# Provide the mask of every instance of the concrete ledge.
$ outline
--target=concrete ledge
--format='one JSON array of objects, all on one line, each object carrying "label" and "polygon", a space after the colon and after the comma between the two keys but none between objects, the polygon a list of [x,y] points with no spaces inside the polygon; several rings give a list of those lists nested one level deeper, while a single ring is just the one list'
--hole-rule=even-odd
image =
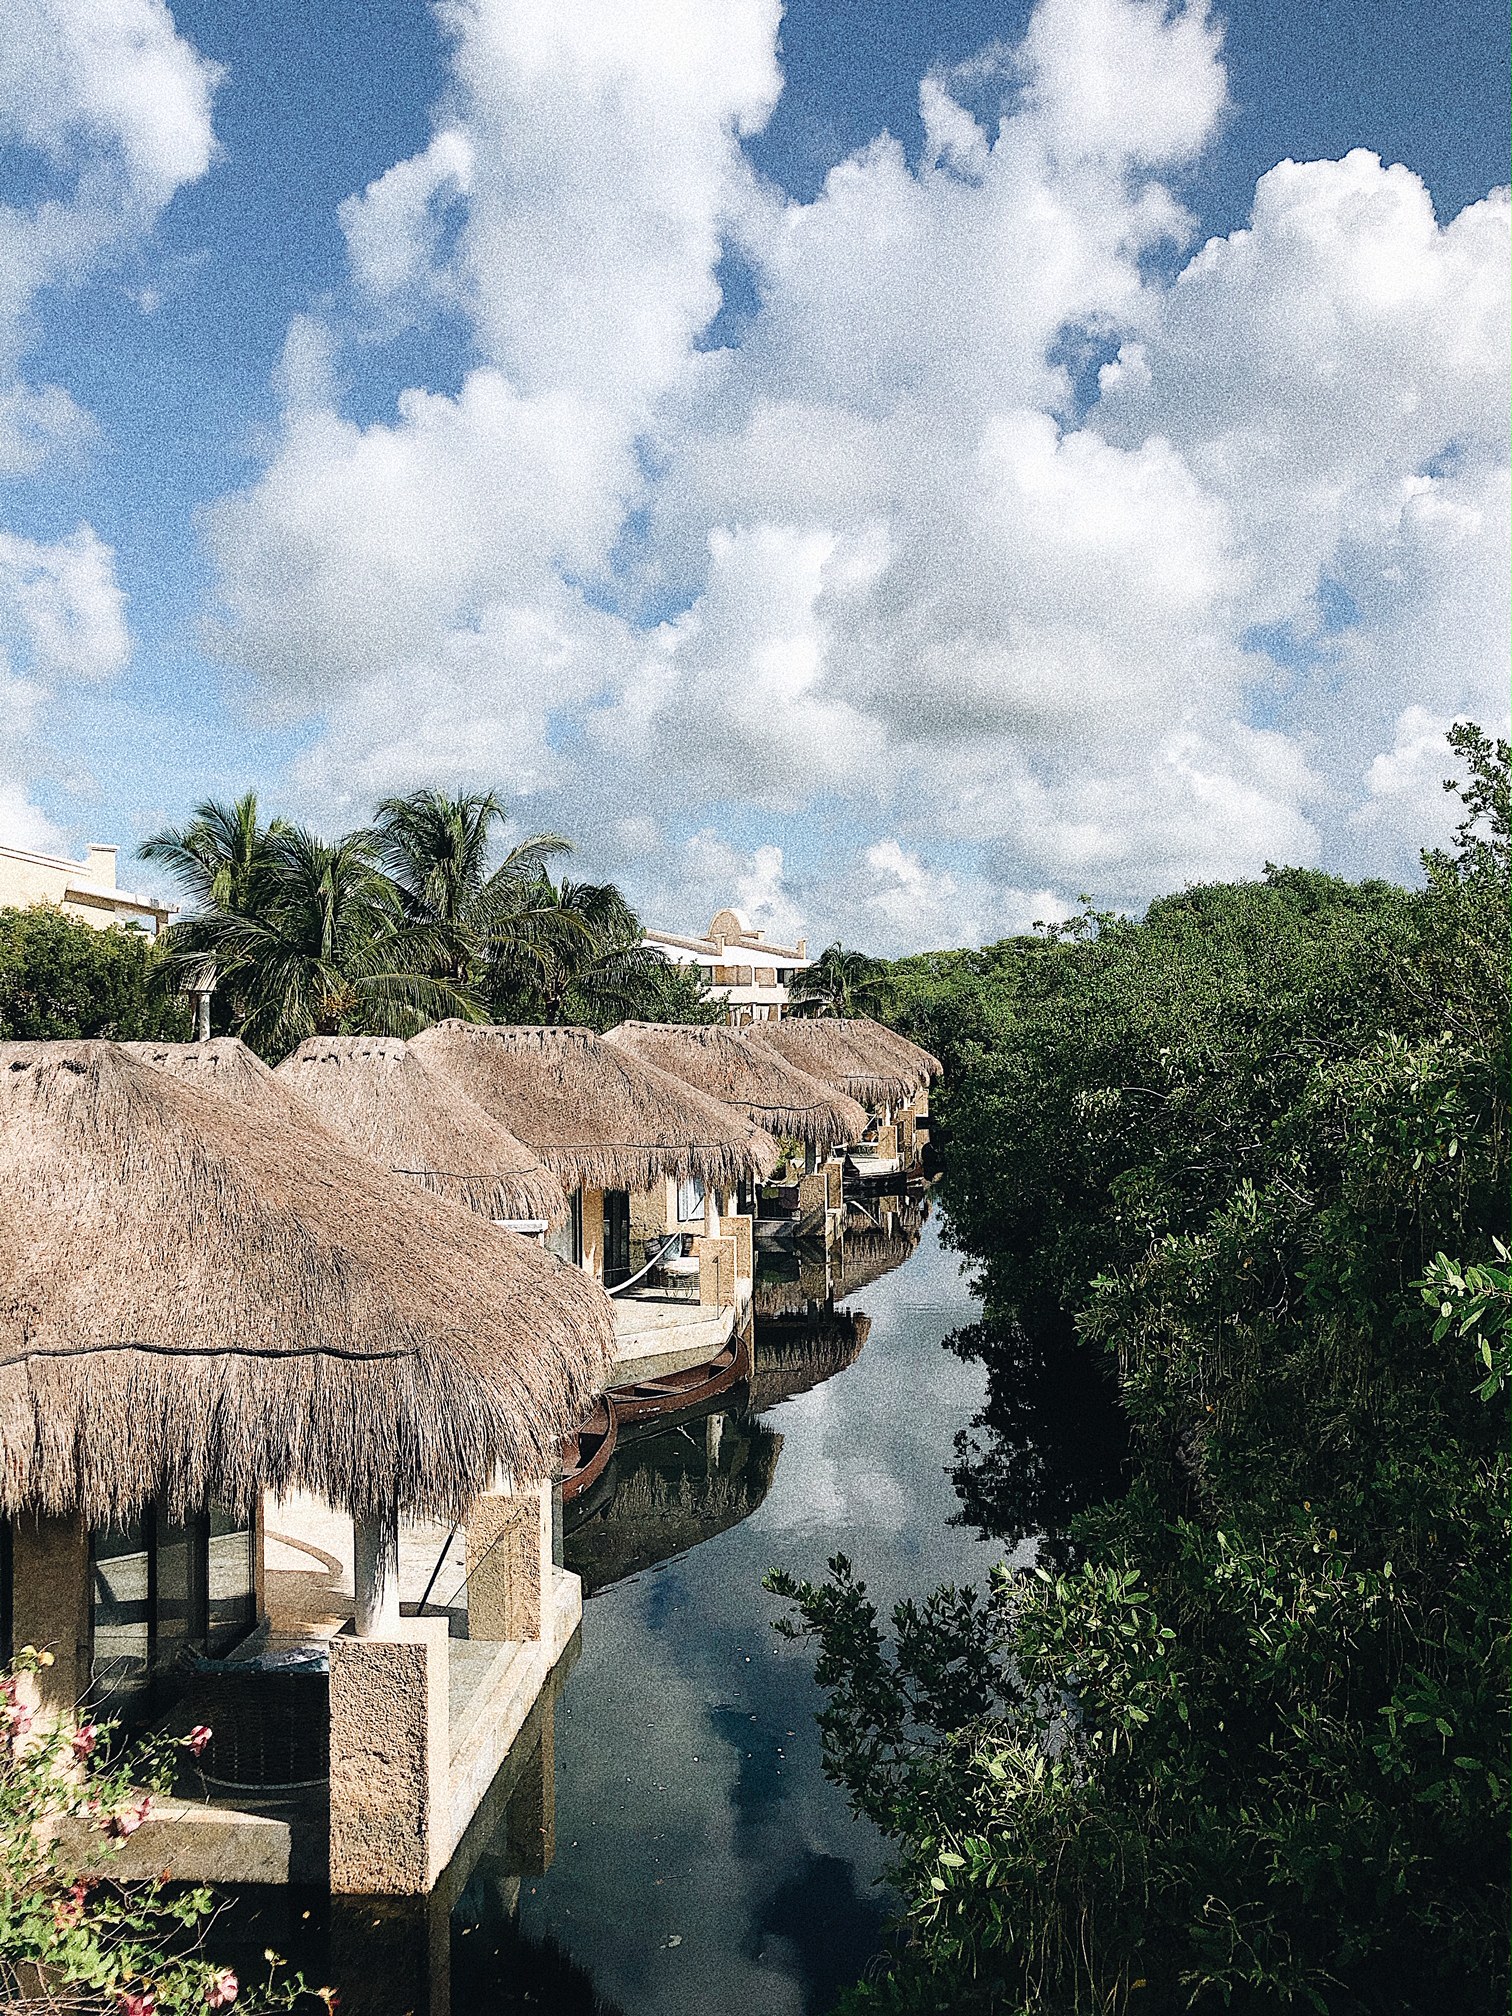
[{"label": "concrete ledge", "polygon": [[575,1634],[582,1615],[581,1581],[575,1574],[553,1568],[551,1596],[540,1639],[517,1644],[499,1644],[495,1661],[488,1667],[470,1697],[452,1748],[448,1778],[449,1824],[444,1858],[449,1860],[487,1794],[556,1663]]},{"label": "concrete ledge", "polygon": [[241,1810],[198,1803],[166,1800],[155,1804],[148,1820],[116,1849],[106,1845],[93,1823],[70,1819],[48,1829],[66,1866],[77,1873],[121,1881],[150,1880],[169,1870],[176,1881],[281,1885],[289,1882],[291,1833],[288,1823]]}]

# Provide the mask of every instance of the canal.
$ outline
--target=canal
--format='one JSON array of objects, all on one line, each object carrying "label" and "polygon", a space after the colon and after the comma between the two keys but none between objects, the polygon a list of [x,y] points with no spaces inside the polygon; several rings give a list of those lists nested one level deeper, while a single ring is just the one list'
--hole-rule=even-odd
[{"label": "canal", "polygon": [[[945,1580],[979,1579],[1002,1550],[950,1522],[959,1505],[946,1473],[954,1436],[984,1404],[982,1369],[942,1349],[942,1340],[977,1313],[959,1269],[928,1219],[906,1259],[836,1301],[835,1315],[758,1315],[756,1370],[747,1411],[707,1417],[620,1447],[602,1506],[568,1531],[565,1557],[589,1587],[580,1655],[556,1699],[554,1852],[548,1869],[521,1878],[516,1926],[500,1941],[484,1898],[464,1895],[454,1923],[453,2009],[493,2007],[510,1974],[535,1982],[533,2006],[675,2016],[728,2009],[786,2016],[823,2011],[879,1948],[886,1909],[882,1842],[821,1773],[811,1652],[778,1638],[761,1577],[774,1565],[817,1577],[835,1552],[848,1553],[882,1605]],[[865,1276],[892,1259],[883,1240],[850,1245],[846,1270]],[[762,1299],[780,1311],[780,1281]]]}]

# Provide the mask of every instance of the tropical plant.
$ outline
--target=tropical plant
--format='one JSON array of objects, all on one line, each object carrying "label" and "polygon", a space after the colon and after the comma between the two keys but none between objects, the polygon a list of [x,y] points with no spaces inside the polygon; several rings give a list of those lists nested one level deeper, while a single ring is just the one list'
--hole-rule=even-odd
[{"label": "tropical plant", "polygon": [[166,975],[192,987],[210,965],[237,1006],[237,1034],[265,1056],[280,1057],[309,1035],[343,1033],[407,1034],[444,1015],[476,1016],[476,999],[465,985],[436,976],[446,962],[447,941],[440,926],[406,916],[398,889],[378,864],[373,840],[360,832],[328,844],[297,826],[282,826],[268,834],[247,911],[207,910],[168,928],[160,959]]},{"label": "tropical plant", "polygon": [[[217,1906],[204,1886],[172,1886],[167,1877],[124,1881],[109,1875],[110,1863],[207,1743],[212,1732],[202,1727],[177,1740],[160,1737],[121,1749],[114,1723],[84,1718],[55,1725],[35,1716],[27,1701],[36,1675],[52,1663],[52,1654],[26,1646],[0,1676],[0,2003],[10,2016],[188,2016],[189,2012],[334,2007],[333,1990],[307,1990],[300,1976],[284,1976],[274,1955],[266,1982],[248,1984],[203,1950]],[[106,1873],[79,1875],[78,1865]]]},{"label": "tropical plant", "polygon": [[[1293,871],[1164,899],[1138,924],[1104,918],[1017,964],[999,1040],[972,1047],[949,1090],[945,1194],[955,1238],[976,1258],[989,1309],[973,1347],[1054,1335],[1067,1313],[1116,1374],[1131,1434],[1129,1488],[1070,1519],[1067,1550],[1035,1572],[899,1607],[889,1635],[846,1561],[821,1585],[773,1579],[818,1649],[827,1768],[894,1840],[906,1938],[846,2009],[1037,2012],[1315,2009],[1333,2016],[1488,2015],[1505,2007],[1508,1790],[1508,907],[1507,748],[1465,726],[1450,739],[1468,774],[1456,847],[1426,856],[1427,886],[1416,893]],[[971,1507],[990,1511],[990,1475]]]},{"label": "tropical plant", "polygon": [[645,944],[638,918],[618,886],[562,880],[554,885],[544,873],[521,891],[519,906],[509,916],[507,932],[499,934],[488,995],[496,1019],[522,1022],[567,1023],[602,1029],[624,1019],[707,1020],[713,1014],[699,985]]},{"label": "tropical plant", "polygon": [[163,999],[153,990],[153,944],[142,931],[115,926],[102,930],[47,905],[0,910],[0,1039],[105,1038],[118,1040],[180,1038],[188,1034],[188,1018],[181,1004]]},{"label": "tropical plant", "polygon": [[398,889],[406,919],[428,928],[437,951],[440,977],[468,987],[482,984],[489,962],[528,942],[527,920],[548,860],[572,851],[570,842],[554,834],[535,834],[511,846],[496,866],[493,861],[494,832],[505,818],[505,802],[497,792],[447,794],[434,790],[422,790],[383,799],[376,809],[373,831],[375,857]]},{"label": "tropical plant", "polygon": [[789,984],[789,999],[799,1005],[811,1004],[818,1014],[840,1017],[855,1017],[873,1014],[884,993],[889,973],[885,962],[853,949],[847,949],[838,941],[830,945],[808,966],[797,971]]}]

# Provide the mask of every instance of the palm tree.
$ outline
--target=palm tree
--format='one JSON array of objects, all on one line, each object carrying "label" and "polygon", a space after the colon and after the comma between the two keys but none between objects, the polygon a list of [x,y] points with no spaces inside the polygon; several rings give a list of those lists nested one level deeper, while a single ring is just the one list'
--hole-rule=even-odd
[{"label": "palm tree", "polygon": [[235,973],[228,959],[224,931],[229,921],[256,915],[271,839],[287,829],[281,819],[261,826],[255,790],[231,802],[204,800],[184,827],[168,827],[142,841],[139,858],[166,866],[199,908],[195,914],[169,927],[158,940],[156,966],[159,979],[196,998],[196,1035],[210,1034],[211,995],[218,995],[218,1020],[227,1028],[240,1019],[242,1005],[235,995]]},{"label": "palm tree", "polygon": [[522,893],[521,907],[508,919],[507,934],[497,941],[490,993],[496,1012],[516,1020],[580,1023],[602,1028],[630,1016],[659,996],[663,962],[644,942],[639,918],[617,885],[562,881],[554,885],[544,873]]},{"label": "palm tree", "polygon": [[270,836],[283,830],[285,822],[275,819],[266,829],[259,824],[257,793],[251,791],[229,804],[213,799],[200,803],[186,827],[165,829],[143,841],[138,851],[139,858],[166,866],[192,898],[202,907],[231,913],[247,912],[253,907],[253,893]]},{"label": "palm tree", "polygon": [[511,847],[497,866],[489,866],[494,829],[505,818],[505,804],[497,792],[447,794],[431,789],[383,799],[376,809],[373,837],[377,858],[397,888],[407,918],[430,929],[436,947],[436,976],[467,987],[480,984],[491,961],[516,940],[522,952],[530,932],[521,926],[549,859],[571,851],[570,843],[557,834],[535,834]]},{"label": "palm tree", "polygon": [[840,1017],[855,1017],[874,1013],[886,988],[886,963],[856,950],[847,950],[838,940],[824,950],[811,965],[795,974],[788,991],[793,1002],[813,1003],[818,1014]]},{"label": "palm tree", "polygon": [[470,987],[435,973],[448,946],[432,922],[407,916],[398,888],[378,863],[373,836],[361,832],[327,843],[299,827],[282,825],[268,833],[246,912],[208,910],[172,928],[163,961],[170,971],[191,972],[212,956],[238,1000],[237,1033],[265,1056],[280,1056],[309,1035],[344,1033],[408,1034],[441,1015],[477,1016],[478,1004]]}]

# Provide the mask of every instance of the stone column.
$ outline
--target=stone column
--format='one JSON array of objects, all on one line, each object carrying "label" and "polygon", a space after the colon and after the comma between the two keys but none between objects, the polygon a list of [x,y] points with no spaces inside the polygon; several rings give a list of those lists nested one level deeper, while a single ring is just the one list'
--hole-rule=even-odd
[{"label": "stone column", "polygon": [[330,1887],[333,1893],[352,1895],[425,1895],[440,1876],[452,1850],[449,1788],[448,1623],[445,1618],[403,1618],[381,1636],[336,1635],[330,1646]]},{"label": "stone column", "polygon": [[353,1517],[354,1557],[355,1633],[360,1638],[389,1637],[401,1618],[398,1576],[398,1514],[387,1512]]},{"label": "stone column", "polygon": [[466,1521],[468,1633],[470,1639],[489,1641],[530,1641],[547,1635],[551,1594],[552,1496],[549,1482],[523,1486],[515,1492],[490,1491],[479,1496]]},{"label": "stone column", "polygon": [[701,1304],[721,1307],[732,1305],[735,1299],[735,1241],[731,1238],[702,1236],[693,1240],[694,1252],[699,1261],[699,1300]]},{"label": "stone column", "polygon": [[13,1529],[13,1643],[53,1652],[54,1664],[27,1678],[28,1704],[51,1720],[69,1718],[91,1682],[90,1531],[80,1515],[48,1516],[29,1514],[20,1515]]}]

